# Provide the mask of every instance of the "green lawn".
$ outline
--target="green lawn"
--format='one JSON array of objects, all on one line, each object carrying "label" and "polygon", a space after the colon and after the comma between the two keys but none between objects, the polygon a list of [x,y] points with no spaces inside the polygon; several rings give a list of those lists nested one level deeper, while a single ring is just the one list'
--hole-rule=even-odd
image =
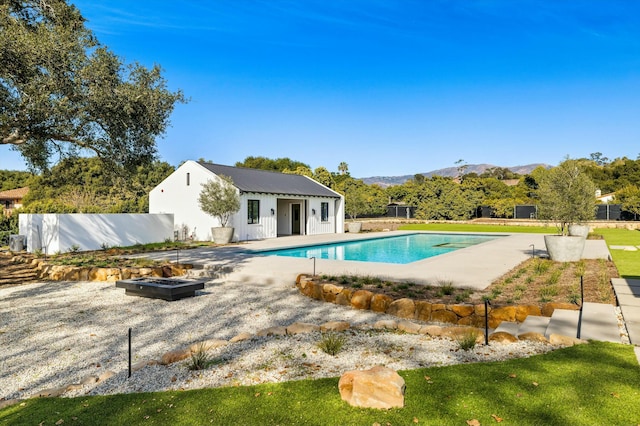
[{"label": "green lawn", "polygon": [[371,425],[375,423],[397,425],[423,424],[430,425],[465,425],[467,420],[476,419],[484,425],[497,423],[495,416],[505,425],[615,425],[640,423],[640,369],[631,346],[600,342],[594,342],[528,358],[484,364],[473,364],[438,367],[400,372],[406,382],[405,408],[386,411],[353,408],[341,400],[337,388],[338,379],[309,380],[245,387],[233,387],[187,391],[72,398],[32,399],[0,411],[0,424],[19,425],[113,425],[134,424],[157,425]]},{"label": "green lawn", "polygon": [[528,226],[506,225],[475,224],[467,223],[430,223],[428,224],[407,224],[399,227],[400,230],[413,230],[436,231],[465,232],[494,232],[517,233],[535,233],[554,234],[558,232],[556,226]]},{"label": "green lawn", "polygon": [[[640,278],[640,251],[632,251],[616,250],[610,249],[611,255],[620,275],[627,278]],[[623,229],[606,229],[597,229],[595,233],[602,235],[609,246],[613,245],[630,246],[640,246],[640,231]]]}]

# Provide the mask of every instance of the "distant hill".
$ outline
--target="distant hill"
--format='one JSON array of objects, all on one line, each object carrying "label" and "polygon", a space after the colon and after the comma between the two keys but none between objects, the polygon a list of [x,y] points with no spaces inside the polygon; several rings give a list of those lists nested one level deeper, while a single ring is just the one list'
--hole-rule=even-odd
[{"label": "distant hill", "polygon": [[[409,180],[414,178],[415,174],[410,175],[394,176],[377,176],[361,178],[366,184],[377,184],[383,187],[396,185],[400,185]],[[451,177],[457,176],[458,172],[458,167],[450,167],[448,168],[440,169],[422,173],[426,177],[438,176]],[[510,171],[523,175],[530,173],[531,171],[540,166],[547,168],[552,167],[542,163],[535,163],[535,164],[507,167]],[[466,167],[465,173],[475,173],[480,174],[490,168],[499,167],[491,164],[471,164]]]}]

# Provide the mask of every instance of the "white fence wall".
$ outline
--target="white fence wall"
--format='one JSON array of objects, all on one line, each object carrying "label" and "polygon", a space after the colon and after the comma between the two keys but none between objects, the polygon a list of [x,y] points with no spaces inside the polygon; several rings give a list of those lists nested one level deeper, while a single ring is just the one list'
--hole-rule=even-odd
[{"label": "white fence wall", "polygon": [[19,233],[27,237],[27,252],[33,252],[39,250],[51,254],[58,252],[66,252],[71,248],[77,246],[83,251],[100,249],[106,246],[127,246],[165,241],[167,239],[173,240],[174,219],[172,214],[19,214]]}]

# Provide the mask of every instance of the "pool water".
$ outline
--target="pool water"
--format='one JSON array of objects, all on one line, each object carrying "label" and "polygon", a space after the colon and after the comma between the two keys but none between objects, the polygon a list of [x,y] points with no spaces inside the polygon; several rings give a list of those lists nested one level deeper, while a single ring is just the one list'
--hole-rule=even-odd
[{"label": "pool water", "polygon": [[499,238],[500,236],[454,234],[417,233],[391,237],[386,237],[346,242],[301,247],[260,252],[260,254],[306,258],[314,257],[318,259],[340,260],[401,264],[406,264],[421,260]]}]

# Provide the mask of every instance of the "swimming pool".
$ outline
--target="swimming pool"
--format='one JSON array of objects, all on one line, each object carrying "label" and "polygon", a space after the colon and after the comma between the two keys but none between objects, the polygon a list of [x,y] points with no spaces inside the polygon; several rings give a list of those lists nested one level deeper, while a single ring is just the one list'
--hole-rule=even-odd
[{"label": "swimming pool", "polygon": [[261,255],[270,255],[306,258],[314,257],[318,259],[339,260],[400,264],[406,264],[421,260],[499,238],[502,236],[494,235],[449,234],[427,233],[417,233],[398,236],[367,239],[363,240],[299,247],[286,249],[272,250],[260,252]]}]

